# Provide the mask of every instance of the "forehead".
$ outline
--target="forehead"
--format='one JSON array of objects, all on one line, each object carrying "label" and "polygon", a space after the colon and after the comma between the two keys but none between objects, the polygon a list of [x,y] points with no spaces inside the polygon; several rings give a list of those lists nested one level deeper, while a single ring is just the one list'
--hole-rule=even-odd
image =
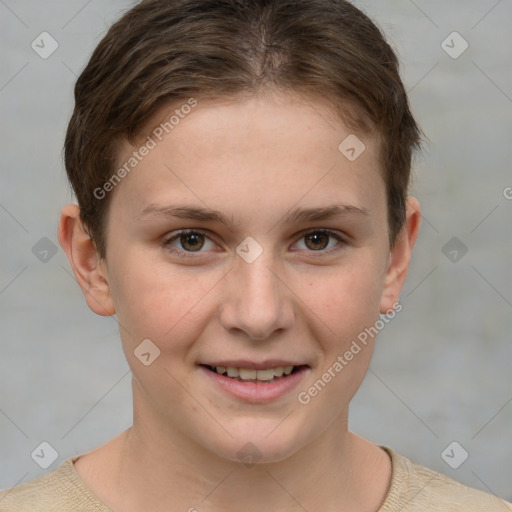
[{"label": "forehead", "polygon": [[[114,192],[113,203],[127,211],[141,213],[148,205],[169,202],[179,199],[220,209],[230,206],[234,215],[243,211],[248,215],[263,217],[262,210],[277,212],[279,205],[284,209],[303,203],[347,202],[366,209],[374,209],[385,200],[385,188],[378,156],[377,137],[372,133],[356,133],[344,123],[326,101],[292,95],[262,94],[255,96],[225,100],[193,100],[197,103],[191,108],[182,106],[194,104],[187,101],[160,109],[145,126],[136,144],[131,147],[126,141],[120,149],[118,168],[135,158],[137,162]],[[134,155],[144,146],[151,146],[142,158]]]}]

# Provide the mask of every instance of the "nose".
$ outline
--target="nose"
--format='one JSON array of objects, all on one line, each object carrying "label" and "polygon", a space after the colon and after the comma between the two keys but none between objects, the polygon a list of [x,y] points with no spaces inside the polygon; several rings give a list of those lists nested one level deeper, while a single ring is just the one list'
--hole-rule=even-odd
[{"label": "nose", "polygon": [[266,257],[265,250],[254,262],[248,263],[241,258],[236,261],[233,269],[226,277],[228,281],[227,292],[221,307],[220,316],[221,323],[227,331],[232,333],[243,332],[252,340],[265,340],[276,332],[288,329],[293,325],[294,318],[293,295],[285,284],[284,277],[270,257]]}]

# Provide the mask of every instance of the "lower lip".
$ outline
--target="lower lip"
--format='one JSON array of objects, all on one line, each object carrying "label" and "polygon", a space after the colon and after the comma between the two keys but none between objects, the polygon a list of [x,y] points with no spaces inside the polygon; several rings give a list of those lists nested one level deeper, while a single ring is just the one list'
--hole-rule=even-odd
[{"label": "lower lip", "polygon": [[248,402],[257,403],[275,400],[296,388],[309,372],[311,368],[305,367],[301,368],[297,371],[285,377],[282,377],[275,381],[270,383],[262,382],[245,382],[232,379],[226,376],[213,372],[202,366],[199,368],[214,382],[224,391],[237,398]]}]

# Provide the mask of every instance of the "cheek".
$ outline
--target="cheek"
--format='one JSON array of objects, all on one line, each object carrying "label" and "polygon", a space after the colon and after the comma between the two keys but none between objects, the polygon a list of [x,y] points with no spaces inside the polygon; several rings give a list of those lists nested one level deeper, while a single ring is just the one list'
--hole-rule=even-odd
[{"label": "cheek", "polygon": [[[111,281],[118,319],[121,325],[125,327],[123,340],[132,344],[140,343],[141,340],[148,338],[153,340],[164,348],[177,350],[181,344],[180,340],[190,339],[201,324],[201,316],[204,315],[205,299],[223,275],[215,272],[203,273],[199,274],[190,268],[178,269],[159,257],[149,261],[143,254],[132,254],[127,253],[113,273]],[[173,342],[171,347],[169,340]]]},{"label": "cheek", "polygon": [[372,327],[379,318],[379,308],[381,288],[381,277],[376,265],[372,265],[372,261],[362,258],[348,271],[348,266],[338,272],[315,282],[309,281],[307,286],[310,294],[308,305],[313,313],[309,315],[315,325],[326,325],[330,330],[320,327],[315,333],[321,345],[320,350],[319,367],[302,392],[301,399],[309,402],[305,410],[315,416],[327,426],[348,404],[361,385],[370,363],[375,343],[375,336],[370,335]]},{"label": "cheek", "polygon": [[374,261],[361,255],[355,262],[328,272],[319,279],[309,280],[303,292],[313,312],[317,314],[335,333],[340,335],[345,339],[346,334],[353,334],[353,331],[362,328],[379,317],[380,300],[382,292],[383,278],[381,267]]}]

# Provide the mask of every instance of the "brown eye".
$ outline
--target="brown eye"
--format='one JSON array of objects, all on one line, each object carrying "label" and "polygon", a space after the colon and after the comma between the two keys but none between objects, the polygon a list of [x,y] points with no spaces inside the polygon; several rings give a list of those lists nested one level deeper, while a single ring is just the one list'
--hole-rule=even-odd
[{"label": "brown eye", "polygon": [[206,256],[206,254],[216,247],[215,243],[205,234],[200,231],[194,230],[183,231],[177,232],[171,237],[163,241],[163,245],[166,250],[179,257],[197,257]]},{"label": "brown eye", "polygon": [[197,233],[189,233],[185,234],[182,234],[179,238],[182,248],[188,251],[197,251],[201,249],[204,245],[204,235]]},{"label": "brown eye", "polygon": [[328,246],[331,235],[325,232],[314,232],[309,234],[304,237],[305,243],[308,248],[312,250],[323,250]]},{"label": "brown eye", "polygon": [[295,244],[295,250],[299,250],[304,251],[312,256],[314,252],[319,253],[314,256],[321,256],[331,254],[342,249],[347,245],[342,235],[330,230],[320,229],[316,229],[305,233],[301,237]]}]

